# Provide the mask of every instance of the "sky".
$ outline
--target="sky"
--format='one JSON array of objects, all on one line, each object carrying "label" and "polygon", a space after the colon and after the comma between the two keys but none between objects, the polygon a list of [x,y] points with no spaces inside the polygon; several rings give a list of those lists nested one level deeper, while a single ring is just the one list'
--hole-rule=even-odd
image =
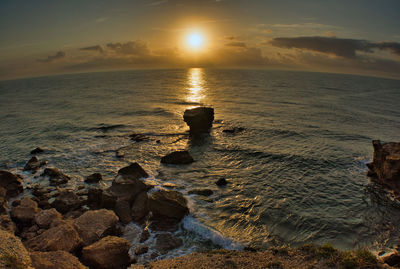
[{"label": "sky", "polygon": [[[61,1],[57,0],[0,0],[0,80],[46,75],[112,70],[203,67],[212,68],[246,68],[296,70],[356,74],[400,79],[400,1],[396,0],[323,0],[275,0],[116,0],[112,1],[96,0]],[[188,37],[195,33],[201,37],[201,45],[196,48],[188,44]]]}]

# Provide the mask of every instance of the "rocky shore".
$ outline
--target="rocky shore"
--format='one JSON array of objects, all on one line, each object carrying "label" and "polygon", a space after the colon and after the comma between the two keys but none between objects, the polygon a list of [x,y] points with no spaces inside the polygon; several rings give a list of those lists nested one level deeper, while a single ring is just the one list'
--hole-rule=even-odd
[{"label": "rocky shore", "polygon": [[[85,185],[75,185],[71,188],[71,177],[37,157],[45,150],[41,148],[36,148],[30,153],[36,155],[29,159],[22,170],[35,176],[36,182],[26,187],[23,176],[6,170],[0,171],[0,268],[97,268],[101,269],[122,268],[384,268],[389,266],[400,266],[400,256],[396,253],[379,260],[369,252],[364,250],[344,252],[335,249],[328,245],[320,247],[310,245],[294,249],[282,247],[259,251],[252,250],[242,251],[232,251],[222,250],[191,254],[183,257],[142,264],[143,261],[154,260],[183,245],[183,240],[179,235],[182,230],[182,219],[190,213],[187,199],[178,191],[147,184],[145,180],[149,175],[138,163],[132,163],[118,170],[110,186],[102,188],[98,183],[103,180],[101,173],[96,173],[86,176]],[[398,192],[400,169],[399,161],[400,143],[383,144],[373,141],[375,151],[373,163],[368,166],[371,170],[369,175]],[[184,118],[190,128],[189,135],[198,135],[210,130],[214,117],[213,108],[197,108],[185,111]],[[188,151],[179,150],[168,154],[159,161],[165,165],[186,165],[195,161]],[[211,189],[193,189],[187,193],[205,196],[213,195]],[[136,142],[147,141],[145,136],[134,134],[131,139]],[[244,131],[242,128],[227,129],[226,133],[233,134]],[[226,180],[222,178],[215,182],[219,187],[228,184]],[[123,158],[123,153],[116,151],[116,158]]]}]

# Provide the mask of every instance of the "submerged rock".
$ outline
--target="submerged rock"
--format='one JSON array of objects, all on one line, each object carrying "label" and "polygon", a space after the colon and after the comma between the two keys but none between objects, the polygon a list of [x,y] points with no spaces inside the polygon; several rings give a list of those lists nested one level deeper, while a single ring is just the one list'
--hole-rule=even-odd
[{"label": "submerged rock", "polygon": [[31,266],[31,260],[28,252],[24,246],[21,242],[19,238],[8,232],[0,229],[0,268],[25,268],[34,269]]},{"label": "submerged rock", "polygon": [[194,162],[194,160],[188,151],[177,151],[170,153],[165,156],[161,158],[161,163],[170,164],[189,164]]},{"label": "submerged rock", "polygon": [[125,239],[113,236],[108,236],[89,246],[84,247],[82,251],[82,258],[83,262],[92,268],[105,269],[117,269],[121,268],[125,269],[130,263],[130,258],[128,252],[130,247],[130,243]]},{"label": "submerged rock", "polygon": [[242,132],[246,129],[242,127],[235,127],[228,129],[224,129],[223,132],[226,133],[232,134],[236,134],[240,132]]},{"label": "submerged rock", "polygon": [[197,108],[185,110],[184,114],[183,116],[184,120],[190,128],[190,132],[193,133],[199,133],[208,132],[211,127],[214,120],[214,109],[209,107],[197,107]]},{"label": "submerged rock", "polygon": [[397,192],[400,192],[400,143],[393,142],[380,144],[382,143],[378,140],[374,140],[373,145],[374,149],[373,162],[367,165],[370,170],[369,172],[369,176],[373,176],[380,183],[392,189]]},{"label": "submerged rock", "polygon": [[134,133],[128,136],[130,137],[132,141],[139,142],[145,141],[150,139],[149,138],[149,137],[146,136],[142,134],[136,134]]},{"label": "submerged rock", "polygon": [[216,183],[217,186],[223,186],[227,185],[227,182],[225,178],[221,178],[217,180]]},{"label": "submerged rock", "polygon": [[193,194],[205,196],[209,196],[213,194],[213,191],[209,189],[193,189],[195,190],[191,190],[187,193],[192,194]]},{"label": "submerged rock", "polygon": [[0,171],[0,187],[2,187],[6,190],[6,194],[7,198],[16,196],[22,192],[23,192],[23,188],[21,178],[14,174],[4,170]]},{"label": "submerged rock", "polygon": [[102,175],[99,173],[94,173],[86,177],[85,182],[88,183],[97,183],[102,180]]},{"label": "submerged rock", "polygon": [[30,253],[30,258],[31,256],[32,263],[35,268],[46,269],[84,269],[88,267],[82,265],[80,261],[76,257],[69,253],[64,251],[59,251],[39,252],[35,251]]}]

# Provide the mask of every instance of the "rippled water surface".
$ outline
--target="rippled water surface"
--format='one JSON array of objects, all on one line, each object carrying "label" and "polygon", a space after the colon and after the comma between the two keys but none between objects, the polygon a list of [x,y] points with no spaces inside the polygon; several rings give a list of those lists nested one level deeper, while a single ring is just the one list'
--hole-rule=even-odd
[{"label": "rippled water surface", "polygon": [[[367,247],[374,249],[382,249],[400,244],[400,205],[367,178],[365,165],[372,157],[371,140],[400,141],[400,81],[356,76],[299,72],[239,70],[189,69],[185,70],[154,70],[80,74],[7,81],[0,82],[0,166],[17,172],[30,157],[28,152],[38,145],[48,150],[42,157],[74,178],[76,184],[81,184],[85,176],[94,172],[101,172],[106,178],[104,185],[109,184],[118,169],[131,162],[138,162],[153,176],[149,179],[159,184],[172,183],[189,198],[192,216],[186,220],[187,238],[200,245],[207,245],[204,239],[212,239],[214,243],[229,247],[237,245],[263,247],[275,244],[299,245],[308,242],[324,243],[329,242],[340,248]],[[199,137],[189,137],[182,117],[184,110],[199,105],[214,106],[216,121],[210,134]],[[160,165],[160,157],[177,149],[188,149],[196,161],[192,165],[177,166]],[[215,192],[209,198],[187,194],[193,188],[208,188]],[[138,143],[129,140],[132,133],[146,134],[151,140]],[[223,129],[242,126],[245,130],[236,134],[223,133]],[[224,176],[229,183],[226,187],[218,188],[214,182]],[[125,154],[125,159],[116,159],[114,150],[121,149]]]}]

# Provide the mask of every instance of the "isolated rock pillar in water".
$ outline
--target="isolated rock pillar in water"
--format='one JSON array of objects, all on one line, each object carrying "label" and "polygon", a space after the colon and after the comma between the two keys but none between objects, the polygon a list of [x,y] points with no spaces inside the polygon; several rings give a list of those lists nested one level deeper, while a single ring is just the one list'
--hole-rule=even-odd
[{"label": "isolated rock pillar in water", "polygon": [[214,120],[214,109],[209,107],[197,107],[197,108],[185,110],[184,114],[183,116],[184,120],[190,128],[190,132],[193,133],[200,133],[209,132],[210,129]]}]

